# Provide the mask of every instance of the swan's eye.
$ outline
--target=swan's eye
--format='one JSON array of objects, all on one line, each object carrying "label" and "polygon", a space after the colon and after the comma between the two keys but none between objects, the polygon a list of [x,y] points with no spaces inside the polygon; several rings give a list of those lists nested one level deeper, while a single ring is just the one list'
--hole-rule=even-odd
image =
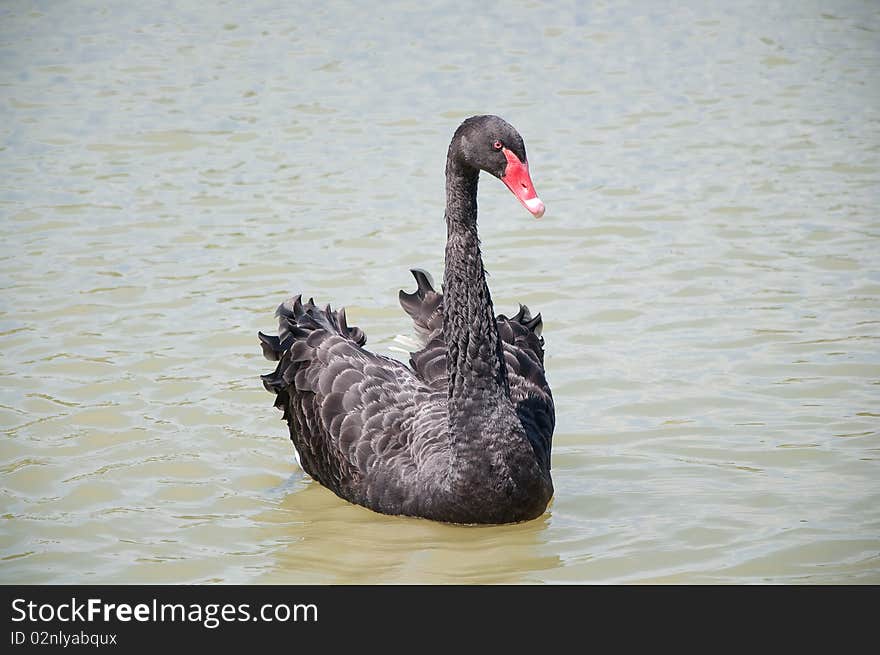
[{"label": "swan's eye", "polygon": [[499,150],[501,150],[503,146],[502,142],[500,140],[496,140],[493,145],[494,149]]}]

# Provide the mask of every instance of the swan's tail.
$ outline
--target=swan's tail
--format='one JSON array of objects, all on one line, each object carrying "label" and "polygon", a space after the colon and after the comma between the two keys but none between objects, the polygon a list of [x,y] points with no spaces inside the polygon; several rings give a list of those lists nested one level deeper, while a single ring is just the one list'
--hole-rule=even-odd
[{"label": "swan's tail", "polygon": [[442,294],[435,291],[430,274],[420,269],[410,269],[417,283],[417,290],[413,293],[408,293],[402,290],[399,293],[399,300],[402,307],[413,320],[418,335],[425,344],[441,334],[443,329]]}]

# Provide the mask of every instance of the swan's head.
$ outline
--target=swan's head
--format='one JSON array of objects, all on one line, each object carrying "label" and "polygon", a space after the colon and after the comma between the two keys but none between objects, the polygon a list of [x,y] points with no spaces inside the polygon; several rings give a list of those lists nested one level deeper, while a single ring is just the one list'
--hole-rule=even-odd
[{"label": "swan's head", "polygon": [[538,196],[530,177],[524,142],[517,130],[498,116],[484,115],[467,118],[456,131],[450,146],[450,155],[469,167],[485,171],[501,180],[528,211],[538,219],[544,214],[545,206]]}]

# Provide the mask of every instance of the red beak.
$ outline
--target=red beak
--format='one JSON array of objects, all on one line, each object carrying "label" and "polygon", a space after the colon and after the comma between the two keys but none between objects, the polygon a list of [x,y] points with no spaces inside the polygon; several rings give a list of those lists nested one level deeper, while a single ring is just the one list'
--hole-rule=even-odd
[{"label": "red beak", "polygon": [[502,151],[508,162],[503,176],[501,180],[511,191],[528,211],[538,219],[544,214],[545,206],[538,196],[530,177],[527,163],[523,162],[511,151],[505,147]]}]

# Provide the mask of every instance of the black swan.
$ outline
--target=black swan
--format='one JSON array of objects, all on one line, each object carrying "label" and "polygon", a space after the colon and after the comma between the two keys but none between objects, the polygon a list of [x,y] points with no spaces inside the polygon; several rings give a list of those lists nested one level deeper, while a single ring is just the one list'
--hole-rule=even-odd
[{"label": "black swan", "polygon": [[262,377],[265,388],[277,395],[275,405],[283,411],[301,467],[313,478],[344,499],[385,514],[416,516],[450,523],[495,524],[525,521],[542,515],[553,493],[550,471],[551,440],[555,422],[554,404],[544,371],[540,313],[533,318],[524,305],[513,318],[494,314],[477,236],[477,188],[480,169],[500,179],[536,218],[545,211],[530,178],[523,139],[513,127],[497,116],[474,116],[464,121],[451,138],[446,165],[446,207],[447,239],[442,294],[435,291],[427,273],[413,269],[418,289],[413,293],[400,292],[400,304],[413,320],[425,346],[411,354],[410,365],[365,350],[366,335],[358,327],[348,327],[343,308],[335,312],[293,296],[278,308],[279,336],[259,335],[265,357],[279,364],[274,372]]}]

